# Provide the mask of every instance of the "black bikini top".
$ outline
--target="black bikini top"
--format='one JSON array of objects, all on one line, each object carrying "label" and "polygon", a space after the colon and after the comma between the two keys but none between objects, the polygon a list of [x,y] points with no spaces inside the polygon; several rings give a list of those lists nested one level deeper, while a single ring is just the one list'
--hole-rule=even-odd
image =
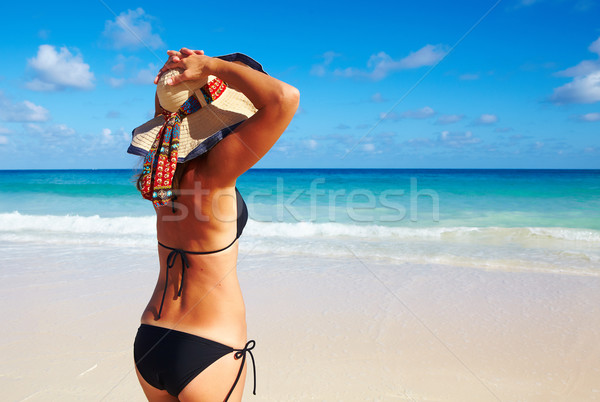
[{"label": "black bikini top", "polygon": [[236,186],[235,191],[236,191],[237,215],[237,228],[236,241],[240,237],[247,223],[248,217],[248,211],[247,206],[242,196]]},{"label": "black bikini top", "polygon": [[248,218],[248,211],[247,206],[236,186],[237,222],[237,231],[235,239],[228,245],[220,249],[212,251],[189,251],[170,247],[158,242],[158,244],[164,248],[171,250],[167,257],[167,267],[165,285],[157,320],[160,319],[166,293],[168,282],[169,271],[173,266],[178,256],[181,258],[182,266],[181,281],[177,297],[181,297],[182,293],[185,269],[190,267],[186,254],[201,255],[217,253],[225,250],[232,246],[241,235],[246,225]]}]

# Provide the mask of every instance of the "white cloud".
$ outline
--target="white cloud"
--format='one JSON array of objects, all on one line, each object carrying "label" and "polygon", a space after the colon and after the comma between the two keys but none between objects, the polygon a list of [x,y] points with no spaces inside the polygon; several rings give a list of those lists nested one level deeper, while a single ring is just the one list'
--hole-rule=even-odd
[{"label": "white cloud", "polygon": [[109,144],[113,142],[113,138],[111,129],[105,128],[102,131],[101,139],[101,143],[104,144]]},{"label": "white cloud", "polygon": [[590,147],[585,147],[584,150],[585,153],[595,153],[599,148],[600,150],[600,148],[592,147],[594,146],[588,146]]},{"label": "white cloud", "polygon": [[123,141],[127,143],[131,141],[131,135],[130,131],[126,130],[122,127],[121,126],[120,131],[121,137]]},{"label": "white cloud", "polygon": [[[595,6],[594,0],[582,0],[574,1],[564,2],[564,3],[572,5],[574,10],[580,12],[584,12]],[[545,2],[545,0],[519,0],[517,5],[513,8],[517,9],[534,5]],[[564,1],[559,1],[562,2]]]},{"label": "white cloud", "polygon": [[387,101],[381,94],[382,93],[377,92],[371,96],[371,101],[375,103],[381,103]]},{"label": "white cloud", "polygon": [[600,37],[588,46],[588,50],[592,53],[598,54],[599,58],[598,60],[584,60],[575,66],[565,69],[554,74],[557,76],[573,77],[584,76],[593,73],[600,70]]},{"label": "white cloud", "polygon": [[35,78],[25,84],[26,87],[31,90],[36,91],[44,92],[57,90],[57,86],[54,84],[46,82],[37,78]]},{"label": "white cloud", "polygon": [[139,84],[143,85],[145,84],[152,85],[154,80],[159,69],[156,65],[150,63],[146,69],[142,69],[138,71],[136,76],[133,77],[130,81],[135,84]]},{"label": "white cloud", "polygon": [[415,52],[410,53],[409,55],[398,62],[398,67],[404,69],[418,68],[424,66],[430,66],[435,64],[443,58],[447,53],[444,47],[439,45],[435,46],[429,44]]},{"label": "white cloud", "polygon": [[588,49],[590,52],[598,54],[600,57],[600,37],[594,41],[588,48]]},{"label": "white cloud", "polygon": [[126,80],[123,78],[121,78],[109,77],[107,81],[109,85],[113,88],[117,88],[121,87],[125,84]]},{"label": "white cloud", "polygon": [[578,115],[579,120],[587,122],[593,122],[600,121],[600,113],[596,112],[594,113],[589,113],[579,116]]},{"label": "white cloud", "polygon": [[587,75],[596,71],[600,68],[600,62],[591,60],[585,60],[574,66],[558,72],[554,74],[555,76],[570,77],[574,77],[583,76]]},{"label": "white cloud", "polygon": [[101,148],[105,149],[113,147],[121,147],[121,144],[128,143],[131,139],[130,133],[122,127],[114,132],[108,128],[102,128],[100,135],[89,139],[92,145],[90,148]]},{"label": "white cloud", "polygon": [[27,128],[28,133],[31,132],[36,133],[34,134],[39,134],[43,132],[43,130],[41,126],[37,124],[29,123],[25,125],[26,130]]},{"label": "white cloud", "polygon": [[29,101],[25,100],[23,103],[23,109],[24,113],[26,113],[28,118],[24,121],[45,121],[49,119],[49,111],[43,107],[36,105]]},{"label": "white cloud", "polygon": [[0,134],[11,134],[13,131],[5,127],[0,126]]},{"label": "white cloud", "polygon": [[432,141],[428,138],[413,138],[404,142],[404,145],[406,145],[414,147],[431,147],[434,145]]},{"label": "white cloud", "polygon": [[74,141],[73,137],[77,134],[74,129],[64,124],[42,125],[31,123],[24,124],[25,131],[24,135],[29,136],[36,136],[47,144],[55,146],[61,145],[68,146],[72,146]]},{"label": "white cloud", "polygon": [[138,8],[135,10],[128,10],[122,13],[113,20],[106,21],[104,30],[102,35],[110,41],[110,46],[115,49],[126,49],[133,50],[145,47],[156,49],[165,45],[158,34],[152,32],[153,25],[156,25],[155,18],[150,15],[146,14],[142,8]]},{"label": "white cloud", "polygon": [[446,46],[442,45],[433,45],[429,44],[399,60],[395,60],[383,51],[376,54],[371,55],[367,63],[368,70],[356,69],[357,68],[336,69],[333,74],[343,77],[363,77],[375,80],[381,80],[388,76],[391,72],[408,69],[413,69],[425,66],[430,66],[439,62],[447,53]]},{"label": "white cloud", "polygon": [[317,148],[318,144],[318,142],[317,141],[313,139],[310,139],[306,141],[306,146],[311,150],[315,150]]},{"label": "white cloud", "polygon": [[587,48],[590,52],[595,53],[599,56],[598,60],[585,60],[574,66],[562,71],[556,73],[557,76],[573,77],[572,81],[564,85],[554,89],[553,93],[550,100],[558,104],[577,103],[594,103],[600,101],[600,37]]},{"label": "white cloud", "polygon": [[435,111],[430,107],[426,106],[422,108],[417,110],[410,111],[406,111],[402,113],[402,117],[406,118],[419,119],[425,119],[435,115]]},{"label": "white cloud", "polygon": [[9,143],[7,142],[9,142],[7,137],[5,136],[0,135],[0,145],[5,145]]},{"label": "white cloud", "polygon": [[54,91],[70,87],[80,89],[89,89],[93,88],[94,75],[90,70],[90,66],[83,62],[83,58],[80,54],[74,55],[65,47],[60,48],[59,53],[53,45],[40,45],[36,57],[28,60],[28,66],[33,70],[35,75],[34,79],[26,84],[27,88],[37,91]]},{"label": "white cloud", "polygon": [[138,69],[138,66],[141,60],[134,55],[130,55],[126,56],[120,54],[117,55],[113,64],[111,68],[111,72],[118,75],[121,75],[129,71]]},{"label": "white cloud", "polygon": [[159,68],[158,64],[151,63],[141,66],[141,61],[138,57],[118,55],[116,58],[111,71],[115,76],[106,78],[106,80],[109,85],[114,88],[118,88],[130,83],[130,84],[145,85],[152,85]]},{"label": "white cloud", "polygon": [[389,120],[396,121],[401,119],[401,116],[395,112],[391,111],[386,113],[384,112],[380,113],[379,118],[382,120]]},{"label": "white cloud", "polygon": [[572,103],[594,103],[600,101],[600,70],[584,76],[575,77],[573,81],[555,89],[551,99],[554,102],[559,104]]},{"label": "white cloud", "polygon": [[363,144],[362,147],[363,150],[369,152],[374,152],[375,150],[376,149],[374,144],[370,143],[365,143],[367,144]]},{"label": "white cloud", "polygon": [[498,117],[496,115],[492,114],[482,114],[475,122],[475,124],[483,125],[487,125],[496,123],[498,121]]},{"label": "white cloud", "polygon": [[448,115],[443,115],[438,118],[436,122],[436,124],[449,124],[457,122],[463,119],[465,115],[450,114]]},{"label": "white cloud", "polygon": [[61,160],[65,163],[74,153],[80,153],[91,156],[98,156],[95,153],[99,148],[90,136],[83,136],[74,129],[64,124],[49,124],[25,123],[22,130],[19,134],[19,138],[29,142],[35,146],[30,150],[33,152],[43,152],[48,158],[52,159]]},{"label": "white cloud", "polygon": [[72,136],[76,134],[76,131],[72,128],[71,128],[64,124],[59,124],[51,126],[47,131],[51,135],[63,137],[68,137]]},{"label": "white cloud", "polygon": [[461,132],[451,132],[446,130],[441,132],[438,138],[438,142],[443,145],[451,147],[458,148],[462,147],[466,145],[477,144],[482,140],[473,136],[471,131]]},{"label": "white cloud", "polygon": [[47,121],[50,117],[49,111],[43,107],[26,100],[18,103],[13,103],[0,92],[0,118],[5,121],[10,122],[40,122]]},{"label": "white cloud", "polygon": [[331,64],[332,61],[336,58],[341,56],[342,55],[333,51],[326,51],[322,56],[324,59],[324,64],[327,65]]},{"label": "white cloud", "polygon": [[327,66],[329,66],[335,58],[336,58],[342,55],[332,51],[328,51],[324,53],[319,57],[323,58],[323,63],[313,65],[310,72],[311,75],[320,76],[324,76],[327,72]]},{"label": "white cloud", "polygon": [[316,76],[324,76],[326,73],[326,69],[324,65],[320,64],[316,65],[313,65],[310,71],[310,74]]},{"label": "white cloud", "polygon": [[460,81],[461,80],[476,80],[480,78],[480,75],[476,73],[466,73],[459,76]]}]

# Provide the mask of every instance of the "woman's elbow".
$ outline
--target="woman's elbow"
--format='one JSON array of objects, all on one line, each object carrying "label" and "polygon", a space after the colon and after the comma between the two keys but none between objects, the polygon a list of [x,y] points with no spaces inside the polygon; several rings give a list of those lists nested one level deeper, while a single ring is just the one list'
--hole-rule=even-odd
[{"label": "woman's elbow", "polygon": [[298,89],[290,85],[287,90],[287,96],[292,104],[294,104],[297,108],[299,104],[300,97],[300,93]]},{"label": "woman's elbow", "polygon": [[286,84],[282,89],[280,93],[279,102],[283,109],[294,112],[295,113],[299,105],[300,93],[298,89],[290,85]]}]

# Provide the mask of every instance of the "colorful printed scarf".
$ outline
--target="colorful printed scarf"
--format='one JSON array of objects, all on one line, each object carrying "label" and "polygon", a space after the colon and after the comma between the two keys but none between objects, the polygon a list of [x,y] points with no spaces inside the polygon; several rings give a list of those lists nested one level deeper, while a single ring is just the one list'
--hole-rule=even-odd
[{"label": "colorful printed scarf", "polygon": [[[180,126],[181,121],[184,117],[201,109],[202,105],[193,94],[175,113],[163,111],[165,122],[159,131],[151,148],[145,158],[142,173],[142,196],[146,199],[151,200],[156,207],[166,205],[173,197],[172,186],[173,176],[176,169],[179,144]],[[200,89],[207,104],[213,103],[223,92],[227,85],[222,80],[215,78]]]}]

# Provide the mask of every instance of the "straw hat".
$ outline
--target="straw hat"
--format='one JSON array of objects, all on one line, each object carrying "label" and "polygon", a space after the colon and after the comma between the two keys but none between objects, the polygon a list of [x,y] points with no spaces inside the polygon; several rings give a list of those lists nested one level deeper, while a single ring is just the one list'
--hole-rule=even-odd
[{"label": "straw hat", "polygon": [[[203,80],[185,81],[173,86],[167,84],[165,80],[182,73],[182,69],[172,69],[162,75],[157,85],[157,94],[161,107],[169,112],[174,113],[194,94],[202,107],[198,110],[186,116],[181,119],[177,162],[182,163],[204,154],[229,134],[240,124],[253,115],[257,110],[252,103],[245,95],[212,76]],[[132,140],[127,152],[135,155],[146,156],[150,150],[158,134],[165,123],[165,116],[160,115],[134,129],[132,133]],[[266,74],[261,65],[250,57],[240,53],[234,53],[228,55],[216,57],[227,61],[242,63],[247,66]],[[207,103],[206,90],[211,83],[218,85],[212,98],[217,97],[211,103]]]}]

